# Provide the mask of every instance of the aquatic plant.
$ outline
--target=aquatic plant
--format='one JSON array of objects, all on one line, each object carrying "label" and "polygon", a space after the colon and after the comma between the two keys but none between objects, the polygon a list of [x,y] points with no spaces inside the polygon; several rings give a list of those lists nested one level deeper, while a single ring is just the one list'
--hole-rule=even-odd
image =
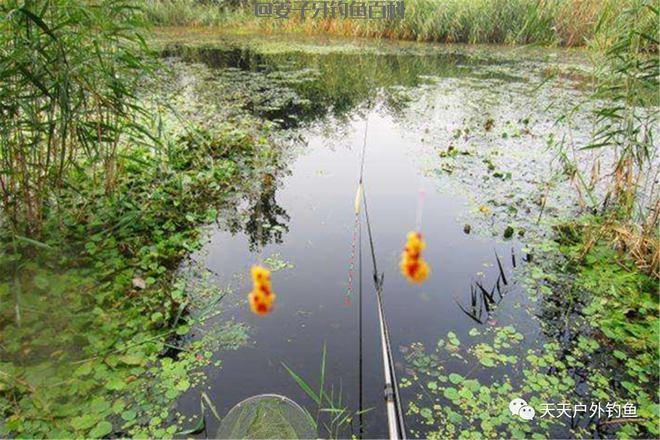
[{"label": "aquatic plant", "polygon": [[9,306],[0,308],[2,359],[0,363],[0,436],[53,437],[61,438],[123,436],[171,437],[181,429],[183,417],[170,408],[171,403],[203,379],[198,368],[221,363],[213,354],[219,347],[234,348],[246,342],[246,326],[223,320],[200,339],[189,341],[185,338],[193,327],[214,316],[225,293],[212,286],[205,286],[203,299],[197,284],[174,272],[184,257],[201,245],[199,225],[215,221],[221,204],[235,207],[245,195],[245,185],[254,180],[254,156],[258,150],[271,148],[254,123],[214,124],[212,129],[202,126],[181,126],[170,121],[163,134],[167,148],[162,161],[156,160],[149,146],[133,146],[130,156],[119,156],[115,197],[106,197],[93,178],[80,170],[67,180],[75,187],[61,189],[59,201],[64,209],[47,213],[40,240],[5,241],[0,249],[0,301]]},{"label": "aquatic plant", "polygon": [[[363,409],[356,411],[351,411],[345,404],[341,387],[335,391],[335,386],[326,387],[326,375],[327,347],[324,343],[321,358],[318,392],[313,387],[284,363],[282,364],[288,373],[300,388],[314,403],[317,407],[315,422],[317,429],[322,425],[331,439],[346,438],[346,431],[353,428],[353,423],[357,417],[360,422],[361,416],[369,412],[372,408]],[[361,433],[362,427],[358,426]]]}]

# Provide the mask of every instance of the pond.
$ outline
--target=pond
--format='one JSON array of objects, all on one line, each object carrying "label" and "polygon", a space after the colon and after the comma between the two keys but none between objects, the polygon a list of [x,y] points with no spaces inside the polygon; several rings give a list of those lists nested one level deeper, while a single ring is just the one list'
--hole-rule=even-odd
[{"label": "pond", "polygon": [[[223,118],[245,110],[274,122],[280,157],[253,194],[219,215],[220,221],[208,230],[208,242],[189,264],[212,272],[212,283],[229,294],[222,300],[216,322],[232,319],[249,324],[251,343],[237,350],[220,352],[221,368],[208,369],[204,390],[223,415],[244,398],[268,392],[288,396],[315,414],[317,405],[297,386],[284,364],[317,389],[323,348],[327,348],[325,382],[351,411],[373,408],[363,415],[362,433],[354,422],[352,433],[373,439],[388,436],[383,394],[383,366],[370,247],[362,220],[363,352],[359,353],[359,251],[352,259],[355,222],[354,206],[363,144],[366,140],[364,179],[377,268],[384,276],[384,301],[399,378],[410,374],[408,355],[417,342],[433,348],[441,336],[463,340],[486,329],[500,329],[513,324],[523,336],[521,348],[542,344],[546,337],[536,315],[537,303],[518,280],[530,258],[524,243],[547,232],[547,218],[570,214],[575,202],[569,187],[553,178],[554,140],[588,138],[587,123],[556,124],[564,110],[585,97],[582,53],[528,49],[489,48],[489,52],[464,47],[303,39],[207,36],[200,41],[179,36],[169,41],[164,53],[194,101],[217,103],[232,95],[240,105],[224,105]],[[428,245],[423,254],[433,270],[423,286],[408,284],[398,267],[407,233],[419,225]],[[247,303],[250,266],[259,263],[271,267],[277,307],[266,317],[253,316]],[[450,358],[444,366],[483,380],[515,374],[515,362],[484,370]],[[198,414],[199,390],[188,393],[178,404],[184,414]],[[407,417],[408,428],[413,436],[425,435],[425,425],[416,417]],[[414,401],[420,389],[403,387],[403,403]],[[213,437],[219,421],[207,417],[207,435]],[[348,288],[350,264],[354,262],[352,290]]]}]

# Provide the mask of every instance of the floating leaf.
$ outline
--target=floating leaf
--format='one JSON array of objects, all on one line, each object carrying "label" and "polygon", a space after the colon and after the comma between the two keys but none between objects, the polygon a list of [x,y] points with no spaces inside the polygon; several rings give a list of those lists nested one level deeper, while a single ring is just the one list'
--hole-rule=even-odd
[{"label": "floating leaf", "polygon": [[92,413],[76,417],[71,420],[71,425],[75,430],[79,431],[83,431],[88,429],[95,425],[98,421],[98,416]]},{"label": "floating leaf", "polygon": [[89,433],[89,437],[94,438],[101,438],[105,437],[112,432],[113,428],[111,423],[107,421],[102,421]]},{"label": "floating leaf", "polygon": [[143,365],[146,361],[146,360],[143,355],[135,354],[126,354],[128,355],[119,356],[118,359],[121,362],[128,365]]},{"label": "floating leaf", "polygon": [[484,357],[484,358],[479,359],[480,363],[485,366],[488,367],[494,367],[496,364],[494,360],[492,358],[488,357]]},{"label": "floating leaf", "polygon": [[454,400],[458,398],[458,392],[455,388],[451,387],[449,387],[444,389],[443,394],[446,398],[453,401]]},{"label": "floating leaf", "polygon": [[121,413],[121,418],[125,421],[131,421],[135,419],[137,415],[137,412],[134,410],[128,410]]},{"label": "floating leaf", "polygon": [[462,382],[463,382],[464,378],[460,375],[455,373],[451,373],[448,377],[449,377],[449,381],[454,384],[458,384]]}]

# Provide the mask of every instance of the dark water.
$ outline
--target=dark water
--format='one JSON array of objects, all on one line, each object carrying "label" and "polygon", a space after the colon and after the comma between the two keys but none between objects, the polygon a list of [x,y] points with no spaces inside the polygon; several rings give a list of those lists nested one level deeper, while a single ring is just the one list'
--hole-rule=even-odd
[{"label": "dark water", "polygon": [[[208,370],[208,394],[223,415],[242,399],[267,392],[286,395],[315,413],[316,405],[302,392],[283,367],[283,362],[314,387],[318,386],[322,348],[327,347],[326,385],[342,392],[344,404],[355,411],[359,409],[358,291],[355,287],[350,307],[345,301],[354,223],[354,205],[362,143],[368,121],[365,173],[365,185],[378,268],[384,275],[384,299],[397,369],[401,376],[406,368],[403,354],[414,341],[432,345],[451,330],[462,340],[473,327],[502,325],[521,317],[529,304],[525,291],[514,283],[513,252],[517,266],[524,264],[521,241],[501,239],[488,228],[494,221],[481,221],[473,199],[489,201],[487,191],[500,183],[484,184],[482,175],[474,175],[475,184],[460,191],[448,181],[459,177],[439,176],[435,170],[438,155],[454,137],[453,130],[469,120],[466,111],[451,113],[451,107],[471,107],[475,118],[487,118],[489,99],[505,109],[511,121],[536,111],[523,106],[516,100],[531,100],[521,90],[527,79],[514,71],[503,72],[498,68],[516,63],[458,56],[354,55],[288,53],[266,56],[244,51],[208,50],[178,53],[185,59],[204,62],[219,76],[241,84],[245,94],[256,93],[250,104],[255,112],[278,120],[302,139],[288,154],[282,170],[263,191],[257,222],[267,223],[260,230],[248,215],[238,222],[242,230],[220,226],[211,230],[209,242],[195,259],[215,274],[214,281],[222,288],[230,287],[233,293],[223,302],[223,312],[217,319],[235,318],[250,325],[252,343],[238,350],[218,353],[222,368]],[[383,399],[383,369],[372,267],[366,233],[363,237],[363,408],[375,408],[365,415],[364,437],[381,438],[388,434]],[[253,316],[247,304],[250,266],[273,255],[292,266],[272,273],[273,287],[278,296],[275,311],[266,317]],[[407,233],[415,228],[420,199],[423,192],[422,231],[428,243],[424,254],[433,271],[423,286],[411,286],[399,273],[398,263]],[[495,254],[499,255],[509,281],[495,313],[469,317],[459,308],[457,301],[469,310],[471,288],[477,280],[489,290],[500,276]],[[314,81],[288,85],[293,97],[277,107],[256,97],[268,95],[265,78],[275,72],[295,72],[308,67],[316,76]],[[530,342],[538,338],[538,327],[532,322],[519,328]],[[192,393],[181,404],[193,414],[199,406],[198,394]],[[480,85],[481,94],[461,90],[460,79]],[[497,136],[502,147],[516,147],[521,142]],[[419,95],[432,100],[436,112],[420,105]],[[207,434],[212,437],[219,423],[209,416]],[[269,242],[260,252],[250,245],[253,240]],[[415,395],[413,388],[402,390],[403,403]],[[488,142],[475,138],[476,148],[489,148]],[[547,127],[547,118],[537,118],[538,127]],[[471,234],[463,232],[466,221],[472,224]],[[545,143],[536,139],[524,148]],[[522,167],[535,168],[523,160]]]}]

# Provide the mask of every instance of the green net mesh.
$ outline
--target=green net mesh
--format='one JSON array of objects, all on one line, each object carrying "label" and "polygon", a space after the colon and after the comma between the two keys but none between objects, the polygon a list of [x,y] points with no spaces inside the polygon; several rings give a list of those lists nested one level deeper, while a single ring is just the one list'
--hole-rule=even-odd
[{"label": "green net mesh", "polygon": [[270,394],[251,397],[241,402],[232,408],[222,421],[216,437],[220,439],[312,439],[317,437],[314,421],[306,411],[293,401],[283,396]]}]

